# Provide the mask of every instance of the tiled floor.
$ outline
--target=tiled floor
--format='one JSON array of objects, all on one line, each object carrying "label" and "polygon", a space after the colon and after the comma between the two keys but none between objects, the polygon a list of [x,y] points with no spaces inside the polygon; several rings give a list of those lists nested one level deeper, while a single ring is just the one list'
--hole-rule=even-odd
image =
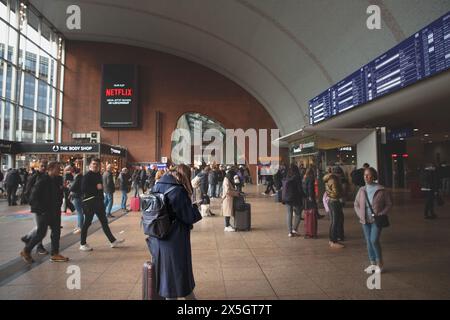
[{"label": "tiled floor", "polygon": [[[346,248],[337,251],[327,247],[329,219],[319,220],[319,239],[306,241],[303,237],[287,238],[285,208],[280,204],[275,203],[273,197],[263,197],[255,187],[251,186],[246,189],[249,194],[248,200],[252,205],[252,232],[223,233],[223,218],[219,216],[205,218],[196,225],[192,233],[193,262],[196,284],[195,294],[201,299],[414,299],[450,299],[450,208],[448,204],[438,209],[439,219],[433,221],[423,220],[421,200],[409,200],[408,194],[400,193],[395,195],[395,208],[391,214],[391,227],[383,231],[382,242],[387,272],[381,275],[381,290],[369,290],[366,285],[367,277],[363,270],[367,265],[367,256],[361,228],[349,204],[345,211]],[[141,266],[150,257],[139,224],[139,213],[131,213],[111,223],[113,233],[127,240],[122,248],[111,249],[101,229],[87,239],[95,251],[87,253],[80,252],[76,244],[62,252],[72,259],[68,264],[43,263],[11,282],[0,288],[0,299],[141,299]],[[81,290],[68,290],[66,269],[70,264],[81,267]],[[220,212],[217,202],[213,207],[216,212]],[[300,232],[304,229],[301,223]]]}]

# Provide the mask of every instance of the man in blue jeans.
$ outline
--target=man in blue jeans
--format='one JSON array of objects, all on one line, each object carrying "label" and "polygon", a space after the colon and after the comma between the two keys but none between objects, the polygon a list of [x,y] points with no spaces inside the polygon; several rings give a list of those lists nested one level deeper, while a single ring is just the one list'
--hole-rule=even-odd
[{"label": "man in blue jeans", "polygon": [[126,206],[127,202],[127,194],[129,191],[129,187],[131,178],[130,177],[127,168],[123,168],[118,178],[119,179],[120,189],[122,193],[121,208],[121,209],[126,212],[130,212],[129,211]]},{"label": "man in blue jeans", "polygon": [[103,175],[103,180],[104,200],[104,204],[106,212],[106,216],[110,218],[114,218],[114,217],[111,213],[112,208],[113,204],[113,194],[115,190],[115,186],[113,177],[112,168],[111,164],[108,164],[106,170]]}]

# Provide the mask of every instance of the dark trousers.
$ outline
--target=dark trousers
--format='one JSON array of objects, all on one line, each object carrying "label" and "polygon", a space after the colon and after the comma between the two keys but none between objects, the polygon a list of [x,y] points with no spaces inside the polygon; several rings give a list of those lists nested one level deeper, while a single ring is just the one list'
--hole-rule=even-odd
[{"label": "dark trousers", "polygon": [[425,206],[424,213],[425,217],[430,216],[434,216],[434,207],[435,195],[433,191],[424,191],[425,195]]},{"label": "dark trousers", "polygon": [[342,203],[341,205],[340,201],[330,200],[329,203],[330,214],[331,222],[330,226],[329,237],[330,241],[335,242],[339,239],[343,240],[344,238],[344,232],[343,223],[344,217],[342,207]]},{"label": "dark trousers", "polygon": [[265,193],[267,194],[271,193],[269,192],[272,191],[272,193],[276,193],[276,192],[274,188],[274,183],[272,182],[268,182],[268,183]]},{"label": "dark trousers", "polygon": [[13,205],[16,205],[16,194],[18,187],[19,186],[8,186],[7,189],[8,204],[9,206]]},{"label": "dark trousers", "polygon": [[76,211],[74,206],[69,199],[69,189],[65,188],[64,191],[64,204],[63,211],[66,212],[67,210],[68,207],[72,213]]},{"label": "dark trousers", "polygon": [[115,241],[116,239],[112,234],[108,224],[108,221],[106,217],[105,207],[103,201],[99,199],[94,199],[83,203],[83,212],[85,216],[84,222],[82,227],[81,236],[81,245],[85,245],[87,237],[88,230],[90,226],[95,215],[96,215],[101,224],[103,231],[111,243]]},{"label": "dark trousers", "polygon": [[51,230],[51,255],[55,255],[59,253],[59,246],[61,230],[61,217],[60,212],[53,212],[53,213],[41,215],[36,215],[37,229],[36,233],[32,237],[30,241],[26,244],[25,249],[26,253],[30,253],[36,245],[42,242],[46,235],[49,226]]}]

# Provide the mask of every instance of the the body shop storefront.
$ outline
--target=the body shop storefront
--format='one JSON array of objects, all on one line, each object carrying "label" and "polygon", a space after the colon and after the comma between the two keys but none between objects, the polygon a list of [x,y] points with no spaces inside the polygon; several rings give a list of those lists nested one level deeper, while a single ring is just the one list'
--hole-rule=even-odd
[{"label": "the body shop storefront", "polygon": [[46,159],[50,161],[59,161],[65,165],[72,165],[79,168],[84,172],[87,172],[89,163],[93,157],[97,157],[101,159],[101,169],[104,170],[108,164],[112,164],[114,172],[119,172],[122,167],[126,166],[127,158],[127,150],[122,147],[103,144],[35,144],[21,143],[19,148],[20,152],[16,156],[16,160],[17,166],[28,168],[35,167],[40,159]]}]

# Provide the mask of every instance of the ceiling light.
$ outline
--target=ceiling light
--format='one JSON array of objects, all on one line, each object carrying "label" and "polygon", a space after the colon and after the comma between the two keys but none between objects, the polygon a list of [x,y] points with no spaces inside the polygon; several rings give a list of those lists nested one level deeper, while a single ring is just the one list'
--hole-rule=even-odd
[{"label": "ceiling light", "polygon": [[427,143],[432,143],[434,141],[430,141]]},{"label": "ceiling light", "polygon": [[416,132],[420,130],[418,128],[414,128],[413,131]]},{"label": "ceiling light", "polygon": [[428,137],[430,135],[428,134],[424,134],[425,137]]}]

